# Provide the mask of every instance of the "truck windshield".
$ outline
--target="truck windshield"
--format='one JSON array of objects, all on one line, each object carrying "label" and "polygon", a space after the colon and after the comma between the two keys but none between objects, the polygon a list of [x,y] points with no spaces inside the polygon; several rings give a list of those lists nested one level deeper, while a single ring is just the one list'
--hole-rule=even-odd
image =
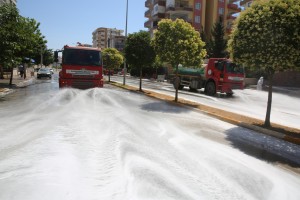
[{"label": "truck windshield", "polygon": [[90,50],[72,49],[65,49],[63,53],[63,64],[72,65],[94,66],[101,66],[101,53],[98,51]]},{"label": "truck windshield", "polygon": [[244,68],[241,66],[234,63],[229,62],[227,63],[226,64],[226,72],[229,73],[240,74],[244,73]]}]

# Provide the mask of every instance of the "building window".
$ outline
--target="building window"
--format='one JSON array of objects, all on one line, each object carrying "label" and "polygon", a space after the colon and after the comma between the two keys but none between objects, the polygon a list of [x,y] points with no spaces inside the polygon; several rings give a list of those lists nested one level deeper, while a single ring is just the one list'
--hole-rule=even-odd
[{"label": "building window", "polygon": [[198,24],[202,21],[201,20],[200,16],[195,16],[195,23],[199,23]]},{"label": "building window", "polygon": [[219,8],[219,15],[224,15],[224,8]]},{"label": "building window", "polygon": [[195,6],[196,11],[197,10],[201,10],[201,3],[196,3]]}]

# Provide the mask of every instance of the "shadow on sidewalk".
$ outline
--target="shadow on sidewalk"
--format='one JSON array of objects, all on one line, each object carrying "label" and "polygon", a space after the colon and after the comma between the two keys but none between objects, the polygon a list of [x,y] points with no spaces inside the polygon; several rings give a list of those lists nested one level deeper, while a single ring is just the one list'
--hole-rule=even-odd
[{"label": "shadow on sidewalk", "polygon": [[[234,148],[238,149],[246,154],[267,162],[272,163],[279,163],[284,164],[290,166],[294,168],[300,168],[300,159],[299,157],[300,151],[296,144],[291,143],[282,141],[283,140],[272,138],[274,137],[264,135],[241,127],[236,127],[226,131],[227,135],[226,139],[231,142],[231,144]],[[291,148],[297,150],[293,151],[290,151]]]},{"label": "shadow on sidewalk", "polygon": [[31,72],[27,72],[25,80],[24,77],[20,77],[20,75],[19,75],[15,73],[14,73],[12,81],[12,85],[8,84],[10,83],[10,76],[5,76],[4,79],[0,79],[0,88],[16,88],[19,83],[30,80],[30,79],[35,76],[33,76],[29,73]]}]

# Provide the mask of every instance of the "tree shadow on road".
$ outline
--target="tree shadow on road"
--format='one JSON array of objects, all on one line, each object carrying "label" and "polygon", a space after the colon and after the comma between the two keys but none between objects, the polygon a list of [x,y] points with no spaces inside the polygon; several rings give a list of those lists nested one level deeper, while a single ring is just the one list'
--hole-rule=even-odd
[{"label": "tree shadow on road", "polygon": [[161,102],[154,102],[141,105],[141,109],[144,110],[154,112],[171,113],[179,114],[180,113],[186,113],[190,112],[190,110],[182,106],[174,105],[170,103],[168,103],[164,101],[159,101]]},{"label": "tree shadow on road", "polygon": [[235,148],[240,150],[248,155],[249,155],[269,163],[277,163],[284,164],[290,166],[294,168],[299,168],[300,172],[300,146],[295,144],[290,143],[273,137],[259,133],[240,127],[236,127],[226,131],[227,136],[226,139],[231,142],[231,145]]}]

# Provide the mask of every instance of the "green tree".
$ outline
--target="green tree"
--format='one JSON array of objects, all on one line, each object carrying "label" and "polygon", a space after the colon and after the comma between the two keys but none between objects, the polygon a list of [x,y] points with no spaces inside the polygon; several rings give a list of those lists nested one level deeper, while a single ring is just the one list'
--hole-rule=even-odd
[{"label": "green tree", "polygon": [[[18,56],[22,57],[35,58],[33,59],[40,58],[38,59],[40,63],[40,59],[42,53],[43,55],[43,64],[50,61],[48,57],[49,55],[46,44],[47,42],[44,37],[41,33],[39,29],[40,23],[36,22],[36,20],[28,18],[23,18],[22,16],[22,23],[19,25],[23,28],[21,28],[21,34],[23,35],[23,39],[20,42],[21,46],[21,50],[18,54]],[[25,73],[25,79],[26,77],[26,71]]]},{"label": "green tree", "polygon": [[272,84],[273,74],[277,71],[287,70],[299,67],[300,55],[300,0],[257,0],[251,7],[242,12],[237,20],[229,42],[229,49],[231,56],[235,61],[255,70],[263,70],[267,75],[269,88],[267,108],[264,126],[269,127],[271,126],[270,119],[272,100]]},{"label": "green tree", "polygon": [[21,58],[19,58],[15,57],[16,52],[21,48],[18,42],[21,38],[19,34],[18,28],[16,24],[20,18],[18,11],[15,6],[12,6],[8,4],[3,4],[5,5],[0,6],[0,26],[1,24],[0,33],[0,66],[1,76],[0,78],[3,78],[3,66],[10,69],[12,76],[13,70],[13,66],[17,63],[21,61]]},{"label": "green tree", "polygon": [[123,57],[122,55],[117,49],[113,48],[107,48],[102,51],[103,53],[103,59],[104,65],[107,70],[109,70],[109,83],[110,81],[110,71],[116,69],[118,69],[123,62]]},{"label": "green tree", "polygon": [[155,33],[152,42],[154,48],[161,61],[169,63],[176,69],[175,86],[176,86],[175,99],[176,103],[178,100],[178,87],[179,83],[178,72],[178,65],[181,64],[184,66],[200,66],[201,63],[207,52],[202,48],[206,45],[201,39],[199,33],[188,23],[181,19],[177,19],[173,21],[169,19],[162,19],[158,25],[158,29]]},{"label": "green tree", "polygon": [[129,35],[126,41],[125,48],[125,55],[127,63],[133,68],[135,68],[139,70],[140,74],[140,79],[139,90],[142,91],[142,78],[143,68],[148,66],[152,66],[152,65],[155,60],[155,53],[153,48],[151,45],[151,40],[150,33],[146,31],[140,31],[136,33],[134,33]]},{"label": "green tree", "polygon": [[223,58],[227,56],[226,47],[227,49],[227,42],[225,38],[225,31],[223,23],[223,17],[221,16],[219,16],[219,20],[215,23],[211,32],[212,37],[209,42],[208,47],[209,47],[208,50],[207,48],[209,57],[214,58]]},{"label": "green tree", "polygon": [[43,49],[39,51],[37,50],[39,49],[37,49],[32,57],[35,61],[36,65],[37,64],[41,63],[41,52],[43,55],[42,54],[43,58],[43,65],[47,66],[53,63],[54,62],[54,58],[53,51],[54,50],[45,48],[43,51]]},{"label": "green tree", "polygon": [[46,42],[39,29],[39,24],[34,19],[26,18],[20,16],[18,10],[14,5],[10,4],[5,4],[0,7],[0,22],[1,26],[0,33],[0,71],[3,71],[2,66],[6,66],[11,69],[11,75],[10,84],[12,84],[13,67],[22,62],[26,56],[27,57],[31,58],[37,46],[41,45],[45,45]]}]

